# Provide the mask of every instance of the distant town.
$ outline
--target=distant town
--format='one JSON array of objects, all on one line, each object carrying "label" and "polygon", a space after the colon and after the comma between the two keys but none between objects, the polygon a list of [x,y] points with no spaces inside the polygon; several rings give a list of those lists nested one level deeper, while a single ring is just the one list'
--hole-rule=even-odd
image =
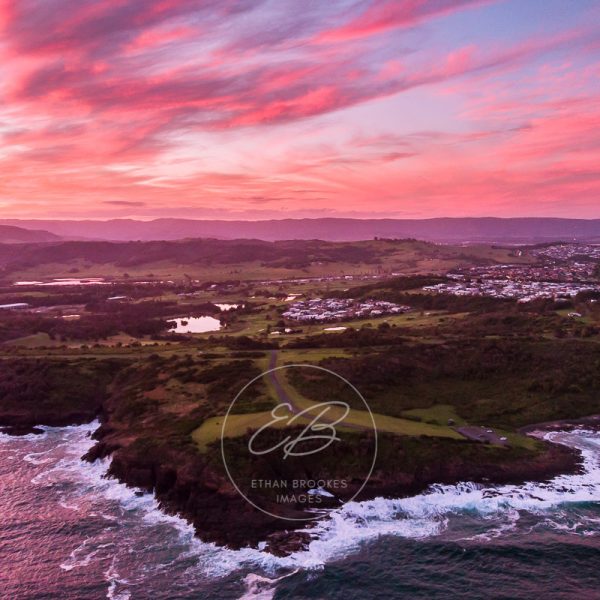
[{"label": "distant town", "polygon": [[562,261],[572,259],[575,257],[582,257],[586,259],[600,259],[600,245],[586,244],[572,244],[554,244],[533,250],[532,254],[536,256],[540,256]]},{"label": "distant town", "polygon": [[543,260],[542,264],[531,265],[515,264],[506,264],[475,267],[448,273],[449,282],[424,287],[424,291],[453,294],[459,296],[484,296],[515,299],[523,303],[544,298],[572,298],[581,293],[590,292],[600,292],[600,286],[597,282],[600,257],[600,246],[575,244],[557,244],[529,250],[531,255]]},{"label": "distant town", "polygon": [[600,292],[600,285],[594,284],[561,283],[542,281],[515,281],[508,279],[477,279],[475,280],[455,281],[423,287],[424,291],[429,291],[452,294],[458,296],[485,296],[499,298],[515,299],[521,302],[529,302],[537,299],[548,298],[571,298],[583,292]]}]

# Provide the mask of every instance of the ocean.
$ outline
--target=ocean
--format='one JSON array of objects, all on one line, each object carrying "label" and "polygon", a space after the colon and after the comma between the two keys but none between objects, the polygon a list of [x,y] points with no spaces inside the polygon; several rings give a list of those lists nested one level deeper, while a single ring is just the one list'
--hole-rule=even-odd
[{"label": "ocean", "polygon": [[549,439],[579,449],[584,460],[584,474],[558,477],[549,482],[487,487],[466,482],[455,486],[434,486],[425,493],[405,499],[350,503],[318,524],[309,550],[281,559],[253,549],[233,551],[199,541],[185,520],[162,513],[153,497],[106,478],[108,459],[89,464],[79,459],[93,444],[90,435],[99,423],[82,426],[58,428],[43,427],[43,434],[14,437],[0,433],[0,598],[12,599],[247,599],[490,598],[600,598],[600,433],[586,430],[548,433]]}]

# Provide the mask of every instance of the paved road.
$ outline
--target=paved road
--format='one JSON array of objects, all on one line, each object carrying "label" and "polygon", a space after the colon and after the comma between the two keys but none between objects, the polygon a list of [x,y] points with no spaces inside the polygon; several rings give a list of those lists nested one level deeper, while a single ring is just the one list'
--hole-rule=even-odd
[{"label": "paved road", "polygon": [[[294,401],[287,393],[281,384],[278,376],[280,371],[271,371],[269,374],[269,378],[274,388],[280,403],[286,403],[290,405],[294,414],[298,414],[302,409],[296,405]],[[269,370],[275,369],[277,365],[277,351],[273,350],[271,353],[269,363]]]},{"label": "paved road", "polygon": [[[288,403],[291,407],[291,411],[293,414],[297,414],[305,410],[293,400],[283,387],[279,379],[279,375],[280,371],[271,371],[269,374],[269,378],[275,390],[280,403]],[[360,431],[372,431],[372,426],[364,426],[359,424],[343,421],[339,424],[345,428]],[[277,351],[272,349],[269,361],[269,370],[277,368]],[[330,420],[320,415],[320,421],[324,423],[336,423],[336,420]]]}]

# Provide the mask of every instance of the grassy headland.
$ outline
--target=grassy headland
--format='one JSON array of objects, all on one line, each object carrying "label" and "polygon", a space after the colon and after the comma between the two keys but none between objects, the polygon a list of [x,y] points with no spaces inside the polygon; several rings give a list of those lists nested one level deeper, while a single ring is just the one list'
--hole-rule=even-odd
[{"label": "grassy headland", "polygon": [[[573,419],[600,412],[600,310],[594,297],[581,295],[561,303],[545,299],[524,304],[509,299],[438,295],[421,288],[445,280],[448,269],[511,262],[535,264],[533,255],[489,246],[438,246],[410,240],[384,240],[350,243],[246,241],[242,244],[212,240],[140,244],[68,243],[0,250],[6,285],[0,289],[0,303],[27,303],[27,309],[0,312],[0,424],[26,427],[41,424],[59,425],[101,419],[97,443],[88,458],[112,455],[111,473],[126,483],[154,491],[165,508],[189,518],[203,538],[236,547],[256,543],[290,525],[256,511],[237,494],[224,471],[219,450],[222,418],[239,389],[269,367],[273,351],[279,364],[311,363],[337,372],[359,389],[372,409],[379,433],[379,453],[374,473],[359,498],[414,493],[435,482],[450,483],[464,479],[501,482],[546,477],[576,468],[576,457],[568,451],[518,434],[520,427],[555,419]],[[302,463],[308,474],[348,475],[366,468],[360,448],[369,441],[367,414],[337,381],[299,370],[280,375],[278,385],[297,409],[305,409],[332,397],[347,400],[352,408],[350,426],[341,433],[354,439],[356,449],[328,464]],[[322,322],[297,323],[283,317],[295,293],[307,298],[328,297],[384,300],[412,307],[408,313],[345,319],[336,324],[347,329],[330,331]],[[236,408],[227,444],[231,450],[246,443],[251,432],[264,423],[279,400],[277,388],[268,380],[257,384]],[[222,330],[193,334],[171,333],[170,319],[211,314],[221,320]],[[106,277],[104,286],[11,286],[18,279],[45,280],[60,277]],[[500,444],[464,437],[459,427],[490,427],[507,442]],[[250,474],[255,466],[239,456],[237,468]],[[217,304],[236,304],[231,310],[221,311]]]}]

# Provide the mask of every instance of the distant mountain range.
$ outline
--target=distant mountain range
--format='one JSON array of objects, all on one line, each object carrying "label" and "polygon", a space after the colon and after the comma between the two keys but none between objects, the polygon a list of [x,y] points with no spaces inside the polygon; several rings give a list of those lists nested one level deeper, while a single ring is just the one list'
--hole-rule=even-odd
[{"label": "distant mountain range", "polygon": [[61,237],[48,231],[34,229],[7,225],[0,225],[0,243],[10,244],[17,243],[27,243],[46,242],[59,241]]},{"label": "distant mountain range", "polygon": [[[533,243],[559,240],[600,242],[600,219],[526,218],[458,218],[408,219],[358,219],[336,218],[293,219],[250,221],[200,220],[165,218],[148,221],[117,219],[105,221],[31,220],[0,220],[4,227],[0,229],[0,242],[8,240],[12,225],[13,241],[50,241],[54,238],[124,241],[178,240],[187,238],[256,239],[271,241],[302,239],[317,239],[329,241],[353,241],[371,239],[375,237],[392,238],[414,238],[428,241],[462,243],[490,242],[505,243]],[[29,234],[38,239],[18,239]]]}]

